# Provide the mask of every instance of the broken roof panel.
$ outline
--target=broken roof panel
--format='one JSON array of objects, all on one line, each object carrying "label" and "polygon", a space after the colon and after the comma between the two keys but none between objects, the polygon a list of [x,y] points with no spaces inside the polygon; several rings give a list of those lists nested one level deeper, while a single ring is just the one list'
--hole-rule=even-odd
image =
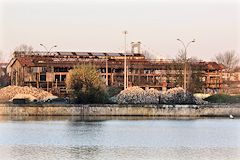
[{"label": "broken roof panel", "polygon": [[105,56],[105,54],[100,52],[95,52],[97,53],[92,53],[93,56]]},{"label": "broken roof panel", "polygon": [[73,56],[73,53],[71,52],[59,52],[59,55],[64,56]]},{"label": "broken roof panel", "polygon": [[122,56],[118,53],[107,53],[108,56]]},{"label": "broken roof panel", "polygon": [[89,56],[89,53],[87,52],[76,52],[76,55],[79,56]]}]

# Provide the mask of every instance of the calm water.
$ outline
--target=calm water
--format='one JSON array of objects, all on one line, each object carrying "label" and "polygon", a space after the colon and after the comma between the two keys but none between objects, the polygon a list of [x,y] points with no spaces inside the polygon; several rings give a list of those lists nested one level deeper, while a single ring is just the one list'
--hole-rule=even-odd
[{"label": "calm water", "polygon": [[0,160],[35,160],[39,159],[46,160],[70,159],[77,160],[145,160],[213,160],[240,160],[240,119],[183,119],[179,120],[173,119],[139,119],[135,118],[129,119],[107,119],[103,118],[96,120],[97,119],[66,118],[58,118],[54,117],[42,118],[41,117],[24,119],[20,117],[10,118],[0,117]]}]

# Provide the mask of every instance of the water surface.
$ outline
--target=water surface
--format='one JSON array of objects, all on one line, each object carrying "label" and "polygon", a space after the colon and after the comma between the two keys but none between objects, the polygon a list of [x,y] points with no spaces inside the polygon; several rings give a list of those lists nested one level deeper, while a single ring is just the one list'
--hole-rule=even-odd
[{"label": "water surface", "polygon": [[146,119],[134,117],[130,119],[116,118],[99,118],[63,117],[59,118],[55,117],[31,117],[27,118],[23,117],[0,117],[0,159],[7,160],[34,160],[43,159],[56,160],[60,159],[87,160],[106,160],[110,159],[123,160],[144,160],[148,159],[153,160],[208,160],[240,160],[240,119]]}]

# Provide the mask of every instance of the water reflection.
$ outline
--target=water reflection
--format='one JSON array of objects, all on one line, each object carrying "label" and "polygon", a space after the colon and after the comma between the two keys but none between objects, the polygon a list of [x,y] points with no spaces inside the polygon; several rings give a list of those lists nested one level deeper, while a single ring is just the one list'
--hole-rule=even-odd
[{"label": "water reflection", "polygon": [[[210,119],[206,117],[175,117],[163,116],[159,117],[149,116],[150,117],[144,116],[0,116],[0,122],[3,121],[65,121],[82,122],[80,121],[88,122],[86,121],[93,122],[97,121],[116,120],[187,120],[206,119]],[[213,119],[220,119],[216,117],[215,117],[210,118]],[[226,117],[224,118],[228,119],[230,117]],[[221,118],[222,120],[224,117]]]},{"label": "water reflection", "polygon": [[167,160],[171,159],[172,160],[238,160],[240,153],[240,149],[230,148],[199,148],[195,149],[189,148],[150,148],[118,147],[114,148],[100,147],[75,147],[43,146],[45,147],[37,146],[10,146],[4,147],[0,146],[1,160],[47,160],[45,159],[52,160],[64,159],[73,160],[113,160],[123,160],[121,159],[131,160],[135,159],[140,160],[147,160],[145,159],[153,160],[157,160],[162,159]]}]

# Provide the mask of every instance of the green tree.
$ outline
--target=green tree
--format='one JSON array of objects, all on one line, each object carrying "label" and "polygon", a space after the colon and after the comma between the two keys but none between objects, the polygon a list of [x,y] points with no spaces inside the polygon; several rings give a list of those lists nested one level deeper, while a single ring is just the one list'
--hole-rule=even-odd
[{"label": "green tree", "polygon": [[66,81],[66,85],[68,90],[73,97],[76,103],[106,103],[108,100],[108,96],[106,92],[106,88],[102,79],[101,79],[99,74],[94,66],[90,64],[81,64],[83,65],[76,66],[74,69],[70,70],[67,76]]}]

